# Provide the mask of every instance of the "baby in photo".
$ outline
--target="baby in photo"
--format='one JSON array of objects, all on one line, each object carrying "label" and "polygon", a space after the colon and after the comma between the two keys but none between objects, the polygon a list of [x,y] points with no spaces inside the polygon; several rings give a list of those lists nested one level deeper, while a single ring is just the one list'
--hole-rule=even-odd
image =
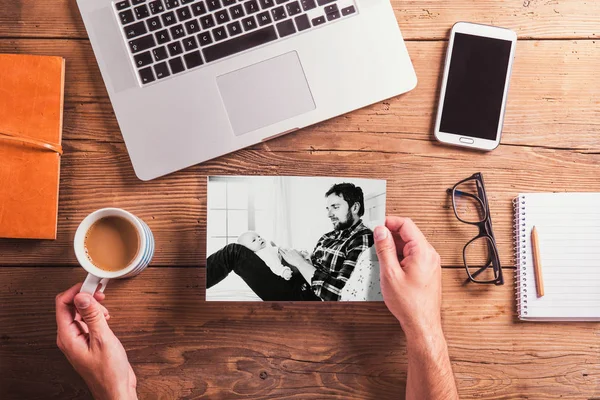
[{"label": "baby in photo", "polygon": [[277,275],[287,280],[290,280],[292,276],[292,271],[289,267],[282,265],[281,261],[279,257],[277,247],[272,243],[268,244],[262,237],[255,232],[251,231],[248,231],[239,236],[237,242],[242,245],[251,250],[262,259],[275,275]]}]

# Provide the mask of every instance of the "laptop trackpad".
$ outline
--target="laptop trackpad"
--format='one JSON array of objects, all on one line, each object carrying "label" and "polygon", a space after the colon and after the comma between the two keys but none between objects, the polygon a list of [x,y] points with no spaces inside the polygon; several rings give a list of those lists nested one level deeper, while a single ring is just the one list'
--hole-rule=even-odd
[{"label": "laptop trackpad", "polygon": [[312,96],[297,53],[294,51],[217,77],[217,83],[235,135],[238,136],[284,120],[315,109],[315,104]]}]

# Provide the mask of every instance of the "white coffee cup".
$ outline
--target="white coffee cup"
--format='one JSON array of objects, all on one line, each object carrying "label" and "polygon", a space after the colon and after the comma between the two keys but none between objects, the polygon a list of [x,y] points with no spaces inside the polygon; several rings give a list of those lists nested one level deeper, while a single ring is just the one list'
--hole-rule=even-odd
[{"label": "white coffee cup", "polygon": [[[75,234],[74,245],[75,254],[79,263],[88,273],[80,292],[85,292],[93,295],[100,284],[101,286],[98,291],[103,292],[107,284],[110,279],[118,279],[136,276],[148,266],[154,254],[155,244],[153,235],[147,224],[137,217],[129,212],[122,209],[114,208],[105,208],[96,211],[87,216],[80,224]],[[107,217],[120,217],[130,222],[136,229],[138,234],[139,242],[138,252],[136,256],[126,268],[118,271],[106,271],[99,268],[93,264],[86,253],[85,244],[86,234],[93,224],[99,220]]]}]

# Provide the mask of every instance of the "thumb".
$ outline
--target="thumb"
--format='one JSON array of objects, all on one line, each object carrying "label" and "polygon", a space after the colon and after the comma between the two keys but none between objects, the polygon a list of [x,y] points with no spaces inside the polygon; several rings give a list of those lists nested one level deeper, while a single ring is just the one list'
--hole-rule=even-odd
[{"label": "thumb", "polygon": [[74,301],[76,307],[83,320],[88,327],[90,335],[102,337],[106,332],[110,330],[107,323],[102,306],[97,302],[95,298],[87,293],[80,293],[75,296]]},{"label": "thumb", "polygon": [[374,238],[377,255],[381,265],[384,268],[394,270],[398,273],[404,273],[400,265],[395,244],[391,234],[388,228],[384,226],[377,226],[374,231]]}]

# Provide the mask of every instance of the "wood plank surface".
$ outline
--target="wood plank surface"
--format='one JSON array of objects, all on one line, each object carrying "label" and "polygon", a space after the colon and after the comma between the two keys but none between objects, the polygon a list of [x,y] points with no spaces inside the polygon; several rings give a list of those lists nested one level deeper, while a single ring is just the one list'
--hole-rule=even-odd
[{"label": "wood plank surface", "polygon": [[[521,38],[597,38],[600,34],[600,2],[591,0],[570,0],[566,1],[534,0],[488,0],[466,1],[424,0],[391,0],[394,11],[404,36],[408,39],[445,39],[452,25],[458,21],[467,21],[502,26],[515,30]],[[87,35],[75,0],[55,0],[51,1],[27,0],[0,0],[0,37],[86,38]]]},{"label": "wood plank surface", "polygon": [[[55,344],[54,295],[85,277],[77,265],[71,245],[77,224],[91,211],[106,206],[125,207],[144,219],[154,232],[157,244],[154,266],[135,279],[110,282],[106,303],[112,314],[111,326],[123,342],[137,374],[141,399],[207,398],[212,399],[403,399],[406,376],[406,344],[404,334],[383,303],[344,304],[254,303],[204,303],[204,267],[206,223],[206,176],[219,174],[347,176],[388,179],[388,214],[411,215],[443,257],[443,322],[461,398],[510,399],[600,399],[600,323],[522,323],[515,316],[511,200],[521,191],[600,191],[600,80],[596,77],[600,62],[600,2],[587,0],[391,0],[419,79],[418,87],[411,92],[151,182],[141,182],[135,177],[75,0],[0,0],[0,53],[58,54],[66,58],[64,145],[61,176],[58,236],[56,241],[0,240],[0,399],[90,399],[87,389]],[[438,146],[431,135],[449,29],[459,19],[514,28],[519,37],[501,147],[489,154]],[[506,282],[502,287],[463,286],[462,245],[476,233],[455,220],[445,188],[477,171],[483,171]]]},{"label": "wood plank surface", "polygon": [[[403,398],[406,373],[406,346],[404,334],[383,303],[318,304],[280,303],[208,303],[203,301],[204,268],[150,268],[134,279],[110,282],[106,303],[111,313],[111,326],[123,343],[138,377],[140,398],[154,399],[195,398],[202,396],[212,399],[317,399],[382,399]],[[464,287],[465,272],[460,269],[445,269],[443,275],[443,323],[461,399],[594,399],[600,395],[600,323],[525,323],[516,321],[512,270],[506,270],[506,284],[501,287]],[[0,381],[3,385],[3,399],[82,399],[88,396],[87,390],[55,345],[54,295],[85,277],[82,269],[59,267],[53,268],[0,268]]]},{"label": "wood plank surface", "polygon": [[[518,43],[514,68],[509,94],[502,143],[508,145],[524,145],[579,150],[588,152],[600,150],[600,81],[593,79],[600,64],[600,41],[528,41]],[[355,142],[351,140],[338,141],[330,140],[330,133],[349,132],[360,133],[368,143],[371,136],[364,133],[391,134],[406,138],[433,141],[433,128],[446,46],[446,42],[410,42],[408,47],[419,80],[417,88],[405,95],[399,96],[302,130],[294,134],[294,150],[307,149],[324,144],[343,146],[347,149],[356,149]],[[97,141],[122,142],[122,138],[89,42],[85,41],[41,40],[6,40],[0,40],[0,52],[17,52],[60,55],[66,58],[66,70],[64,140],[87,139]],[[387,147],[362,147],[369,150],[388,149]],[[271,141],[262,147],[269,147],[281,141]],[[370,143],[378,143],[380,136],[374,136]]]},{"label": "wood plank surface", "polygon": [[[512,264],[513,251],[512,220],[512,200],[519,192],[540,191],[600,191],[600,153],[582,153],[532,147],[502,146],[490,154],[453,151],[427,142],[381,135],[377,145],[399,150],[391,153],[380,151],[282,151],[244,150],[155,181],[141,182],[135,176],[122,144],[81,141],[66,142],[61,180],[58,237],[57,241],[0,241],[0,252],[4,264],[48,265],[65,263],[76,264],[72,248],[72,242],[77,224],[89,213],[99,208],[113,206],[128,209],[146,221],[155,234],[157,247],[154,263],[158,265],[205,265],[206,176],[216,174],[349,176],[388,179],[387,206],[388,214],[410,216],[418,223],[441,255],[444,266],[462,265],[462,246],[478,232],[456,220],[446,188],[477,171],[483,171],[502,263],[507,266]],[[294,141],[293,137],[282,137],[281,148],[293,148],[285,141]],[[355,143],[362,139],[356,136]]]},{"label": "wood plank surface", "polygon": [[477,171],[484,171],[492,206],[492,215],[503,264],[512,265],[511,201],[517,193],[527,191],[600,191],[600,80],[590,78],[600,61],[600,44],[589,41],[541,41],[521,43],[511,91],[503,141],[499,149],[487,154],[454,149],[435,144],[431,132],[440,69],[427,67],[435,56],[441,65],[444,44],[433,42],[409,43],[421,84],[413,92],[334,119],[155,181],[143,183],[134,176],[119,130],[88,43],[79,41],[0,40],[0,52],[16,42],[19,51],[63,55],[68,59],[66,96],[63,168],[61,178],[58,240],[54,242],[0,241],[0,262],[6,264],[43,265],[48,264],[76,264],[71,243],[78,223],[91,211],[108,205],[128,208],[147,221],[157,237],[156,265],[197,265],[205,262],[205,176],[212,174],[324,175],[359,176],[388,179],[388,209],[390,213],[408,215],[420,223],[442,256],[444,265],[460,265],[462,246],[474,233],[454,220],[445,188]]}]

